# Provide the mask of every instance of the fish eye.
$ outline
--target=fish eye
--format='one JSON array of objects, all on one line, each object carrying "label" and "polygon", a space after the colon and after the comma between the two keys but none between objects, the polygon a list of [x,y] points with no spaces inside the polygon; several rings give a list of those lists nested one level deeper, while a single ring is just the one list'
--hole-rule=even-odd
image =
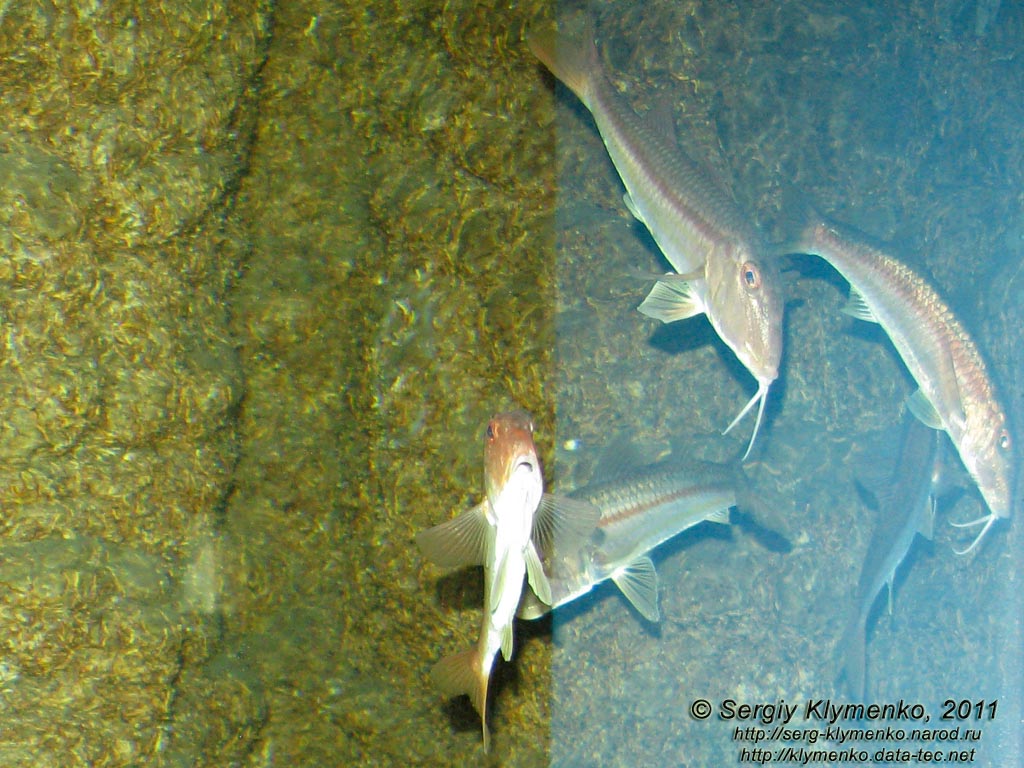
[{"label": "fish eye", "polygon": [[1000,449],[1006,451],[1010,450],[1012,446],[1012,441],[1009,432],[1005,428],[1000,431],[997,443]]},{"label": "fish eye", "polygon": [[741,276],[745,287],[752,290],[761,287],[761,274],[759,269],[756,264],[748,261],[741,265]]},{"label": "fish eye", "polygon": [[486,436],[488,440],[494,439],[495,433],[494,422],[489,422],[486,428]]}]

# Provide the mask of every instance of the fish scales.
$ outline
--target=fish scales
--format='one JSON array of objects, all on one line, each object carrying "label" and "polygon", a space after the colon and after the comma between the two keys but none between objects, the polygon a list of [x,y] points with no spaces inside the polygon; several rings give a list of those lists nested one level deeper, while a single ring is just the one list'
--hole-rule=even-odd
[{"label": "fish scales", "polygon": [[[707,509],[716,510],[720,508],[723,497],[728,498],[731,504],[735,497],[734,485],[726,476],[718,477],[705,467],[696,468],[657,469],[651,472],[627,477],[623,482],[610,482],[591,485],[571,495],[575,498],[584,500],[603,511],[599,527],[607,532],[623,522],[635,520],[661,507],[690,510],[694,519],[700,520],[699,514]],[[635,542],[639,547],[650,548],[662,540],[661,533],[652,533]],[[648,545],[647,539],[657,540]]]},{"label": "fish scales", "polygon": [[758,234],[730,196],[696,164],[643,121],[615,91],[605,77],[595,77],[593,91],[594,117],[607,149],[633,202],[668,261],[679,274],[687,274],[702,269],[705,260],[724,247],[739,251],[745,247],[751,250],[761,242]]},{"label": "fish scales", "polygon": [[484,608],[477,645],[467,650],[441,659],[430,672],[437,687],[448,695],[467,695],[480,715],[485,753],[489,748],[489,731],[487,723],[487,701],[490,673],[499,650],[506,661],[510,660],[513,648],[513,619],[519,605],[525,577],[532,593],[543,605],[552,603],[551,588],[537,552],[553,548],[556,541],[567,547],[593,533],[601,511],[584,503],[544,494],[542,470],[533,438],[534,424],[529,414],[521,410],[495,415],[486,426],[484,449],[484,472],[485,500],[453,519],[417,534],[417,544],[432,561],[445,566],[484,565]]},{"label": "fish scales", "polygon": [[728,523],[728,509],[736,504],[736,486],[742,474],[738,468],[699,462],[672,461],[636,469],[584,487],[570,494],[573,500],[601,510],[601,517],[592,536],[582,542],[565,546],[546,547],[540,552],[551,587],[552,601],[546,605],[530,591],[526,591],[519,612],[521,618],[534,619],[591,591],[598,584],[610,578],[640,613],[651,622],[659,620],[656,571],[648,553],[659,544],[702,522]]},{"label": "fish scales", "polygon": [[948,433],[969,473],[975,481],[992,514],[965,525],[984,524],[984,528],[969,549],[974,547],[996,519],[1012,515],[1013,449],[1007,417],[997,397],[981,353],[967,331],[937,292],[908,266],[863,241],[854,231],[816,216],[806,225],[795,250],[821,256],[846,278],[867,309],[858,309],[856,295],[851,300],[855,316],[878,322],[890,338],[938,420],[936,425]]},{"label": "fish scales", "polygon": [[704,313],[716,332],[758,382],[758,390],[729,426],[727,432],[756,405],[758,414],[747,451],[748,455],[761,424],[769,387],[778,376],[782,350],[782,302],[776,266],[764,257],[764,245],[751,218],[743,213],[729,193],[674,144],[667,129],[658,131],[652,121],[639,117],[613,87],[603,70],[589,23],[581,40],[547,32],[530,37],[529,47],[551,72],[570,88],[592,113],[606,148],[626,189],[625,203],[633,215],[643,223],[677,274],[658,282],[638,310],[666,323]]}]

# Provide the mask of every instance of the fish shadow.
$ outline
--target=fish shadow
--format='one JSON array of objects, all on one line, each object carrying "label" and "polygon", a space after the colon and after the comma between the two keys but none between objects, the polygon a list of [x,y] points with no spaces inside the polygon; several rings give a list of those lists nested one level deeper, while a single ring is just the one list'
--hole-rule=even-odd
[{"label": "fish shadow", "polygon": [[[651,348],[670,356],[684,355],[695,350],[707,347],[712,348],[732,378],[743,385],[751,396],[756,389],[756,384],[743,364],[720,338],[705,315],[678,322],[659,325],[649,338],[647,343]],[[776,396],[776,389],[781,389],[782,385],[781,381],[776,381],[765,412],[765,424],[768,424],[768,414],[775,409],[775,404],[780,398]]]},{"label": "fish shadow", "polygon": [[548,626],[548,633],[555,649],[564,648],[572,649],[572,642],[567,647],[561,636],[563,627],[568,625],[594,610],[597,604],[606,600],[617,602],[615,620],[625,622],[633,619],[642,632],[654,638],[660,638],[662,634],[662,622],[649,622],[635,609],[612,582],[608,580],[596,586],[590,593],[547,614],[544,619]]},{"label": "fish shadow", "polygon": [[[753,396],[758,386],[750,373],[739,359],[720,338],[704,314],[680,322],[659,325],[649,338],[647,343],[651,348],[671,356],[682,355],[707,346],[712,348],[731,378],[742,386],[747,397]],[[762,421],[761,432],[767,433],[785,398],[787,385],[784,360],[780,375],[771,386]],[[791,302],[787,302],[782,326],[783,348],[788,346]],[[764,441],[760,438],[754,446]]]},{"label": "fish shadow", "polygon": [[467,567],[441,576],[437,581],[435,587],[435,603],[443,609],[460,611],[474,608],[479,609],[483,605],[484,595],[483,570],[478,567]]},{"label": "fish shadow", "polygon": [[[487,694],[486,715],[492,742],[490,755],[486,755],[484,765],[501,765],[501,761],[494,758],[494,739],[505,727],[514,728],[514,724],[509,722],[502,712],[503,691],[510,688],[513,694],[520,695],[521,679],[517,657],[522,639],[517,631],[515,643],[516,649],[510,662],[505,662],[500,653],[496,655],[490,675]],[[480,739],[481,725],[481,717],[474,708],[469,697],[464,694],[448,700],[443,707],[443,712],[448,719],[453,731],[457,733],[474,733]],[[536,684],[535,680],[528,684]],[[482,740],[480,746],[482,752]]]},{"label": "fish shadow", "polygon": [[[442,707],[445,716],[449,721],[452,731],[459,734],[473,731],[479,734],[481,728],[480,717],[476,712],[469,697],[465,695],[460,695],[445,701]],[[490,708],[492,691],[488,691],[489,708]]]},{"label": "fish shadow", "polygon": [[658,351],[670,355],[680,355],[709,345],[718,348],[718,337],[705,315],[698,318],[690,318],[682,322],[663,324],[657,327],[648,340],[649,346]]}]

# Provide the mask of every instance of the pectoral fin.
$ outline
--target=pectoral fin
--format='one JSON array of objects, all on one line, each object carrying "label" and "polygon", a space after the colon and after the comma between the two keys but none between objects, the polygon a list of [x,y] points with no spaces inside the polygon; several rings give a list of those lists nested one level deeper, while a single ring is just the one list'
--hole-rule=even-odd
[{"label": "pectoral fin", "polygon": [[423,531],[416,536],[416,543],[427,558],[442,567],[460,567],[472,565],[482,565],[486,562],[487,534],[490,525],[486,520],[485,503],[482,503],[453,519]]},{"label": "pectoral fin", "polygon": [[713,511],[705,518],[705,521],[728,525],[730,524],[730,511],[731,507],[724,507]]},{"label": "pectoral fin", "polygon": [[505,661],[509,661],[511,658],[513,647],[513,624],[510,622],[502,628],[501,635],[501,652]]},{"label": "pectoral fin", "polygon": [[689,318],[705,312],[705,308],[693,288],[691,282],[683,280],[661,280],[655,284],[650,293],[638,307],[638,311],[647,316],[667,323]]},{"label": "pectoral fin", "polygon": [[848,300],[842,311],[844,313],[862,321],[873,323],[878,323],[879,321],[863,296],[858,290],[851,285]]},{"label": "pectoral fin", "polygon": [[640,556],[629,564],[616,571],[611,578],[629,601],[644,618],[652,622],[657,622],[661,619],[658,605],[658,586],[656,570],[649,556]]},{"label": "pectoral fin", "polygon": [[928,509],[922,517],[918,526],[917,531],[920,535],[929,540],[933,540],[934,528],[934,524],[937,502],[935,495],[931,494],[928,499]]},{"label": "pectoral fin", "polygon": [[959,378],[952,356],[946,350],[948,369],[952,374],[940,380],[942,395],[946,403],[950,404],[953,418],[961,425],[966,423],[967,417],[964,407],[964,398],[959,383]]},{"label": "pectoral fin", "polygon": [[534,620],[543,616],[552,610],[552,605],[542,603],[532,589],[524,589],[518,609],[516,614],[518,618],[526,620]]},{"label": "pectoral fin", "polygon": [[908,398],[908,406],[912,413],[924,423],[934,429],[943,430],[947,429],[937,412],[939,408],[949,421],[950,426],[954,428],[965,425],[967,418],[964,408],[964,399],[954,358],[949,348],[945,345],[936,345],[933,349],[926,350],[928,363],[936,372],[934,384],[937,388],[934,402],[928,401],[919,389]]},{"label": "pectoral fin", "polygon": [[924,394],[918,389],[908,397],[907,405],[912,414],[928,427],[938,430],[944,430],[945,428],[938,413],[934,407]]},{"label": "pectoral fin", "polygon": [[527,577],[529,585],[540,601],[549,606],[552,601],[551,587],[542,565],[533,541],[529,541],[525,554]]},{"label": "pectoral fin", "polygon": [[628,192],[623,194],[623,201],[630,214],[638,221],[647,225],[643,217],[637,208]]},{"label": "pectoral fin", "polygon": [[583,541],[593,533],[601,516],[601,510],[592,504],[579,500],[545,493],[542,497],[541,503],[534,517],[531,538],[539,551],[540,556],[550,556],[553,552],[562,551],[566,548]]}]

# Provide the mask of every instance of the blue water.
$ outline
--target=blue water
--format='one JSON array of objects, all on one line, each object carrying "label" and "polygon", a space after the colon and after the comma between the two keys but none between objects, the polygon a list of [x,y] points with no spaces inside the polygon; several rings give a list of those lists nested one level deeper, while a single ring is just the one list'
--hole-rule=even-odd
[{"label": "blue water", "polygon": [[[597,13],[597,35],[606,67],[640,113],[667,101],[682,145],[720,176],[772,240],[784,231],[786,190],[797,189],[817,206],[881,241],[934,284],[979,343],[1011,419],[1021,424],[1021,297],[1024,293],[1019,126],[1024,115],[1023,13],[1008,4],[970,2],[878,9],[810,2],[723,10],[714,5],[620,5]],[[788,303],[783,371],[770,397],[768,420],[748,467],[773,519],[794,545],[787,555],[769,551],[736,530],[730,540],[689,532],[658,554],[662,622],[649,625],[608,587],[554,617],[550,749],[554,765],[732,765],[743,748],[840,747],[789,739],[754,744],[736,737],[735,727],[760,724],[721,717],[723,703],[795,703],[802,708],[789,725],[824,732],[824,724],[803,716],[808,700],[855,701],[836,681],[835,654],[876,516],[856,487],[856,456],[881,435],[898,440],[900,413],[913,384],[884,334],[840,313],[847,287],[829,268],[805,258],[783,263]],[[630,219],[620,199],[623,191],[589,116],[566,89],[560,89],[557,125],[559,149],[559,243],[558,436],[560,477],[586,483],[589,458],[612,435],[628,432],[640,440],[663,440],[696,457],[720,460],[740,456],[753,420],[724,437],[719,434],[754,390],[752,380],[701,318],[663,328],[634,311],[650,285],[631,274],[668,269],[643,227]],[[841,727],[901,726],[908,736],[882,744],[858,742],[874,765],[878,747],[976,750],[973,765],[1019,765],[1021,664],[1020,525],[1001,523],[971,557],[952,554],[969,540],[947,523],[980,516],[982,501],[954,457],[952,475],[965,489],[939,506],[934,542],[917,541],[897,580],[892,617],[878,605],[868,625],[868,702],[919,703],[930,720],[839,721]],[[979,728],[979,738],[952,743],[908,737],[912,727]],[[947,701],[985,704],[985,719],[941,719]],[[700,721],[688,709],[697,698],[712,703],[712,717]]]}]

